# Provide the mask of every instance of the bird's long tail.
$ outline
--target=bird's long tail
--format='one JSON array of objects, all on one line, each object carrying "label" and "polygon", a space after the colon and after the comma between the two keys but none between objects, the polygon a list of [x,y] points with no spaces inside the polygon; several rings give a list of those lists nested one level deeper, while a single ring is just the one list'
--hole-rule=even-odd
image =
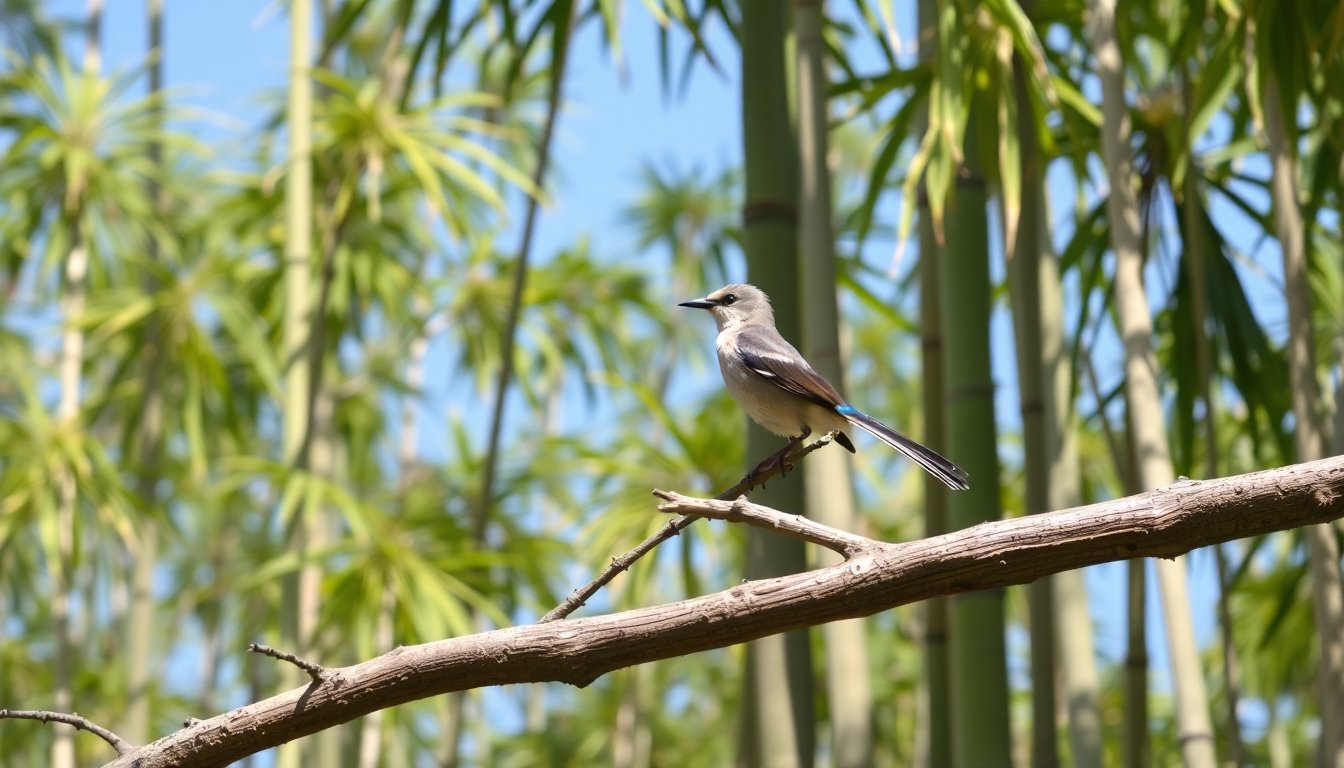
[{"label": "bird's long tail", "polygon": [[851,423],[863,429],[905,455],[947,486],[955,490],[967,490],[969,486],[966,472],[938,453],[899,433],[850,405],[845,404],[838,407],[837,412]]}]

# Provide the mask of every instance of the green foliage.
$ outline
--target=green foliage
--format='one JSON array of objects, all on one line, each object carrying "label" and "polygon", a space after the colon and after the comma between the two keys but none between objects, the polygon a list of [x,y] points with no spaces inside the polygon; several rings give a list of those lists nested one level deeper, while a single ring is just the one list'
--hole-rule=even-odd
[{"label": "green foliage", "polygon": [[[657,51],[634,50],[623,38],[628,8],[617,2],[346,0],[329,4],[315,73],[313,259],[318,400],[327,404],[328,468],[296,470],[282,462],[283,182],[289,174],[281,112],[239,137],[237,155],[202,144],[198,115],[173,91],[139,95],[144,68],[108,77],[73,65],[35,3],[0,2],[9,57],[0,66],[0,620],[0,706],[44,706],[55,684],[53,589],[68,583],[78,649],[73,686],[81,714],[113,724],[128,704],[126,656],[150,659],[154,732],[273,691],[282,671],[239,652],[276,634],[283,615],[280,581],[309,564],[320,568],[319,661],[338,665],[414,643],[532,620],[664,522],[648,493],[654,487],[711,495],[737,480],[746,461],[742,415],[712,379],[708,326],[688,322],[673,303],[740,275],[742,169],[646,162],[637,192],[620,213],[625,248],[585,233],[535,256],[523,299],[490,536],[473,541],[470,508],[484,465],[481,410],[501,362],[520,203],[566,193],[531,181],[556,60],[570,40],[601,42],[614,65],[652,56],[663,91],[688,94],[695,63],[721,69],[737,53],[710,49],[714,23],[740,33],[736,3],[643,0],[639,22],[657,24]],[[1099,170],[1094,58],[1083,42],[1084,2],[937,2],[935,56],[916,59],[898,39],[890,3],[831,4],[824,38],[832,59],[837,223],[849,395],[917,437],[938,414],[923,413],[911,363],[917,344],[912,270],[899,257],[920,205],[941,229],[962,183],[987,184],[1002,217],[994,242],[1011,244],[1023,194],[1019,144],[1033,137],[1050,163],[1052,227],[1064,281],[1083,491],[1087,501],[1122,495],[1129,469],[1104,198],[1118,184],[1135,183],[1141,194],[1165,407],[1178,472],[1239,472],[1292,461],[1289,393],[1276,271],[1261,268],[1274,232],[1258,130],[1267,109],[1283,109],[1297,142],[1321,381],[1340,389],[1344,325],[1340,168],[1344,150],[1344,12],[1338,2],[1125,3],[1120,22],[1138,179],[1106,180]],[[476,699],[474,747],[489,765],[578,765],[634,754],[641,765],[729,764],[735,760],[742,652],[736,648],[620,671],[581,691],[540,686]],[[1309,762],[1317,726],[1313,640],[1302,542],[1287,534],[1237,544],[1229,597],[1246,707],[1265,712],[1265,728],[1244,733],[1250,762]],[[585,610],[618,610],[719,590],[742,578],[741,530],[704,520],[621,576]],[[909,607],[869,621],[878,759],[891,766],[912,763],[920,736],[920,611]],[[918,477],[890,454],[859,444],[856,494],[872,534],[891,540],[916,538]],[[382,745],[408,764],[441,758],[443,701],[387,712]],[[130,577],[150,531],[156,540],[153,647],[128,648]],[[83,338],[77,416],[59,420],[57,338],[66,330]],[[42,765],[49,755],[50,730],[0,719],[7,761]],[[1119,761],[1120,659],[1103,659],[1108,761]],[[1148,728],[1157,765],[1179,754],[1169,702],[1155,700]],[[66,259],[77,242],[91,255],[83,310],[64,304]],[[319,514],[330,536],[302,556],[286,548],[285,530],[301,514]],[[164,440],[157,462],[140,450],[155,391]],[[1004,420],[1001,453],[1010,486],[1021,470],[1014,420]],[[985,179],[960,178],[968,141],[985,159]],[[1259,82],[1274,72],[1283,104],[1261,104]],[[56,514],[67,480],[76,500],[68,531]],[[1213,695],[1228,696],[1209,648]],[[886,246],[898,253],[892,268],[873,259]],[[81,740],[81,762],[107,756]],[[1190,259],[1200,240],[1201,278]]]}]

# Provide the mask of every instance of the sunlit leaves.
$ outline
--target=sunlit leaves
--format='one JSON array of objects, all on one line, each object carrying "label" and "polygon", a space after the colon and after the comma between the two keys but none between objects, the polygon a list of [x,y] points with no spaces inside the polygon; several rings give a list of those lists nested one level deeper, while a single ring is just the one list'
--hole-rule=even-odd
[{"label": "sunlit leaves", "polygon": [[[79,565],[75,563],[63,564],[59,555],[58,537],[68,535],[77,540],[87,536],[95,547],[108,542],[134,543],[138,523],[117,466],[102,445],[73,422],[57,420],[34,391],[28,390],[23,405],[7,419],[0,420],[0,511],[0,562],[11,561],[16,549],[36,544],[50,570]],[[72,483],[75,497],[82,502],[74,518],[74,531],[58,531],[56,511],[65,483]]]},{"label": "sunlit leaves", "polygon": [[[198,145],[184,135],[162,130],[163,95],[133,98],[128,95],[135,73],[112,79],[74,68],[63,58],[40,57],[31,65],[0,74],[0,132],[8,139],[1,161],[7,171],[0,175],[0,223],[0,256],[13,274],[33,255],[32,246],[39,243],[46,245],[45,273],[52,274],[67,250],[74,227],[98,254],[106,247],[140,246],[151,221],[151,204],[145,189],[146,182],[159,176],[159,171],[148,159],[148,147],[153,143],[194,152]],[[92,274],[95,281],[101,279],[105,262],[94,259]]]},{"label": "sunlit leaves", "polygon": [[623,218],[636,230],[638,247],[644,251],[660,245],[670,256],[675,285],[683,289],[693,286],[705,287],[727,282],[727,250],[740,236],[738,229],[738,210],[741,195],[739,174],[733,168],[708,177],[702,169],[679,170],[646,163],[641,171],[642,189],[637,198],[623,213]]},{"label": "sunlit leaves", "polygon": [[[629,362],[620,351],[630,342],[632,330],[626,321],[632,312],[647,307],[650,299],[641,274],[628,266],[600,265],[582,242],[530,268],[515,362],[520,388],[534,405],[573,371],[578,385],[587,389],[595,372]],[[455,362],[460,370],[472,372],[475,385],[484,391],[498,363],[499,347],[510,288],[512,262],[505,255],[489,250],[487,242],[479,241],[462,262],[451,264],[448,280],[454,289],[444,308],[453,327],[463,330],[462,342],[455,350]]]},{"label": "sunlit leaves", "polygon": [[[866,201],[859,211],[860,235],[865,234],[915,116],[922,110],[928,125],[909,156],[901,190],[901,204],[897,227],[898,258],[909,238],[916,205],[926,204],[937,235],[941,238],[945,209],[955,192],[967,140],[977,142],[983,156],[997,160],[986,165],[1002,194],[1005,214],[1012,230],[1020,208],[1020,182],[1017,169],[1015,69],[1021,69],[1043,146],[1054,145],[1042,116],[1045,105],[1055,105],[1057,90],[1046,64],[1047,58],[1033,28],[1015,1],[1009,0],[972,7],[949,0],[938,2],[933,27],[936,37],[935,53],[924,58],[923,75],[901,77],[913,89],[901,92],[903,100],[887,123],[887,132],[873,164]],[[898,86],[891,76],[902,72],[893,66],[889,74],[871,78],[854,78],[835,89],[838,96],[853,93],[861,96],[853,114],[867,113]],[[982,179],[962,179],[962,183],[982,184]],[[973,114],[977,123],[967,125]]]},{"label": "sunlit leaves", "polygon": [[484,110],[499,105],[499,100],[486,94],[457,93],[405,109],[385,89],[382,81],[374,76],[357,83],[320,69],[313,76],[329,89],[316,108],[317,129],[314,150],[317,155],[332,154],[332,173],[344,173],[333,216],[339,221],[347,217],[356,192],[353,182],[363,177],[367,217],[376,223],[381,217],[381,199],[385,177],[401,169],[413,177],[431,209],[456,236],[479,222],[470,211],[481,202],[498,210],[503,207],[502,191],[482,171],[493,172],[497,177],[532,194],[539,194],[527,176],[481,144],[482,138],[517,141],[523,138],[470,114],[467,110]]}]

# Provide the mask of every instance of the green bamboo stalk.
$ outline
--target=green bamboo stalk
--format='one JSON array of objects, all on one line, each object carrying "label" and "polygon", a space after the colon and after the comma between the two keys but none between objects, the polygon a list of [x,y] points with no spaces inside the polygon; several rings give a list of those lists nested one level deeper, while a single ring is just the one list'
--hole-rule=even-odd
[{"label": "green bamboo stalk", "polygon": [[[1001,517],[989,326],[992,302],[988,259],[987,192],[975,134],[969,131],[954,197],[949,203],[946,230],[947,248],[943,255],[944,276],[955,275],[957,279],[941,281],[942,325],[947,338],[956,340],[947,346],[944,360],[949,457],[966,469],[972,479],[969,491],[951,495],[949,507],[951,527],[958,530]],[[1011,755],[1005,640],[1004,591],[1000,589],[955,596],[951,608],[953,764],[966,767],[1002,765]],[[976,125],[973,113],[968,124]]]},{"label": "green bamboo stalk", "polygon": [[[790,40],[789,5],[782,0],[747,0],[741,4],[742,92],[745,171],[744,246],[750,280],[772,297],[780,334],[796,343],[800,335],[797,212],[799,184],[798,155],[790,93]],[[744,766],[811,766],[815,747],[811,657],[806,629],[758,640],[748,644],[739,761]],[[747,532],[746,578],[759,579],[805,570],[805,549],[801,541],[787,540],[759,529]],[[772,481],[754,495],[761,503],[794,506],[804,495],[802,472]],[[749,431],[748,457],[774,454],[781,439],[752,424]]]},{"label": "green bamboo stalk", "polygon": [[[1025,513],[1032,514],[1050,511],[1052,452],[1058,441],[1054,428],[1057,419],[1047,409],[1056,405],[1050,391],[1054,369],[1044,357],[1043,324],[1052,321],[1057,329],[1060,319],[1042,317],[1041,293],[1048,288],[1041,283],[1042,261],[1051,257],[1045,211],[1043,158],[1020,66],[1014,72],[1014,98],[1016,102],[1022,200],[1016,242],[1008,269],[1014,323],[1020,410],[1023,427],[1025,468]],[[1046,577],[1028,585],[1032,708],[1031,764],[1036,768],[1052,768],[1059,764],[1055,672],[1055,605],[1053,577]]]},{"label": "green bamboo stalk", "polygon": [[[1038,268],[1041,361],[1045,370],[1043,398],[1047,451],[1050,463],[1046,507],[1054,511],[1079,505],[1081,498],[1078,450],[1078,431],[1073,392],[1073,366],[1064,331],[1064,305],[1058,257],[1046,241],[1041,252]],[[1054,576],[1054,604],[1056,612],[1056,650],[1066,703],[1072,763],[1076,768],[1101,768],[1103,740],[1099,691],[1091,615],[1083,571],[1066,571]],[[1048,232],[1048,201],[1042,199],[1040,231]]]},{"label": "green bamboo stalk", "polygon": [[[1089,34],[1095,55],[1103,99],[1102,153],[1111,187],[1107,203],[1112,248],[1115,254],[1115,300],[1121,335],[1125,342],[1126,395],[1130,413],[1130,425],[1138,457],[1137,472],[1141,486],[1147,490],[1170,484],[1175,479],[1168,451],[1152,344],[1152,327],[1142,275],[1143,262],[1137,197],[1133,187],[1129,147],[1130,120],[1123,92],[1123,64],[1115,31],[1115,0],[1092,0]],[[1216,762],[1208,705],[1191,619],[1184,557],[1156,562],[1163,608],[1175,696],[1176,717],[1182,756],[1190,768],[1213,768]]]},{"label": "green bamboo stalk", "polygon": [[[944,358],[940,289],[942,249],[935,234],[928,198],[920,197],[918,224],[922,377],[921,382],[925,421],[925,444],[946,454]],[[921,740],[916,749],[916,764],[939,768],[952,765],[951,684],[949,645],[949,598],[938,598],[924,602],[923,663],[920,704],[921,720],[917,732]],[[924,478],[924,506],[925,536],[939,535],[950,531],[947,518],[948,491],[940,481],[926,474]],[[930,66],[937,49],[937,9],[935,0],[918,0],[919,54],[923,66]],[[915,135],[923,135],[928,127],[927,104],[921,109]]]},{"label": "green bamboo stalk", "polygon": [[[1150,763],[1148,728],[1148,711],[1147,684],[1149,665],[1146,611],[1147,585],[1146,560],[1133,559],[1126,562],[1126,644],[1123,665],[1124,708],[1122,742],[1122,755],[1125,768],[1146,768]],[[1124,492],[1129,496],[1141,491],[1137,467],[1138,462],[1132,430],[1127,427],[1121,435],[1111,426],[1105,410],[1101,408],[1099,415]],[[1085,356],[1080,359],[1085,367],[1094,402],[1102,402],[1101,389],[1089,358]],[[1130,420],[1127,401],[1124,416],[1126,425]]]},{"label": "green bamboo stalk", "polygon": [[[286,122],[288,138],[287,172],[284,191],[285,231],[283,277],[284,303],[282,326],[283,394],[282,457],[292,477],[307,471],[313,403],[311,357],[313,319],[311,315],[312,183],[312,124],[313,92],[311,43],[313,11],[311,0],[294,0],[290,5],[290,72]],[[312,588],[313,577],[304,575],[305,567],[284,580],[281,622],[281,642],[286,649],[303,656],[308,653],[315,617],[307,590]],[[316,510],[299,509],[286,533],[286,547],[302,563],[312,550]],[[298,743],[289,743],[278,751],[276,764],[282,768],[294,768],[301,763]],[[280,673],[282,690],[300,683],[304,676],[300,670],[286,666]]]},{"label": "green bamboo stalk", "polygon": [[285,233],[283,282],[285,301],[283,320],[284,406],[282,432],[282,456],[287,465],[300,469],[306,462],[306,441],[309,435],[310,395],[310,357],[308,353],[313,318],[310,313],[312,220],[312,111],[313,91],[311,67],[311,0],[293,0],[290,9],[290,73],[287,115],[288,153],[284,201],[286,228]]},{"label": "green bamboo stalk", "polygon": [[[845,392],[839,335],[828,132],[830,117],[824,33],[825,4],[814,0],[792,0],[797,43],[798,125],[800,168],[800,264],[803,304],[803,354],[819,372]],[[823,629],[832,761],[837,768],[864,768],[873,764],[873,707],[864,619],[828,623]],[[804,465],[806,516],[843,530],[857,530],[859,523],[854,507],[849,454],[838,450],[822,451]],[[814,555],[823,566],[841,561],[838,554],[822,549]]]},{"label": "green bamboo stalk", "polygon": [[[1077,449],[1071,392],[1071,363],[1065,343],[1063,305],[1058,261],[1050,241],[1044,171],[1045,164],[1027,96],[1025,79],[1020,69],[1014,74],[1021,163],[1022,211],[1009,276],[1012,292],[1026,461],[1026,512],[1031,513],[1071,507],[1079,503]],[[1073,765],[1088,768],[1102,767],[1102,739],[1092,629],[1085,584],[1081,571],[1070,571],[1041,580],[1029,586],[1033,709],[1032,765],[1039,766],[1059,765],[1055,668],[1061,673]]]},{"label": "green bamboo stalk", "polygon": [[[924,603],[923,664],[921,707],[922,717],[917,731],[922,741],[916,752],[918,765],[947,766],[952,764],[951,701],[951,681],[949,643],[949,598],[935,598]],[[940,249],[937,244],[926,203],[922,208],[919,225],[922,374],[923,403],[925,415],[925,444],[945,453],[946,437],[943,362],[943,339],[941,331],[940,270]],[[947,517],[947,489],[939,480],[927,474],[924,478],[925,537],[949,532]]]}]

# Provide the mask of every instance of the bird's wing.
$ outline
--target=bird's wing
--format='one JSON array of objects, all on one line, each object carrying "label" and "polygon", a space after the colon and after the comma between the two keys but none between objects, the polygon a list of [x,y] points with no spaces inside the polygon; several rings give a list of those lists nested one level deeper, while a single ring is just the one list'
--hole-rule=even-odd
[{"label": "bird's wing", "polygon": [[837,390],[810,366],[793,346],[776,333],[769,333],[756,329],[746,329],[739,334],[736,341],[737,353],[744,365],[755,374],[783,389],[828,408],[834,408],[845,402]]}]

